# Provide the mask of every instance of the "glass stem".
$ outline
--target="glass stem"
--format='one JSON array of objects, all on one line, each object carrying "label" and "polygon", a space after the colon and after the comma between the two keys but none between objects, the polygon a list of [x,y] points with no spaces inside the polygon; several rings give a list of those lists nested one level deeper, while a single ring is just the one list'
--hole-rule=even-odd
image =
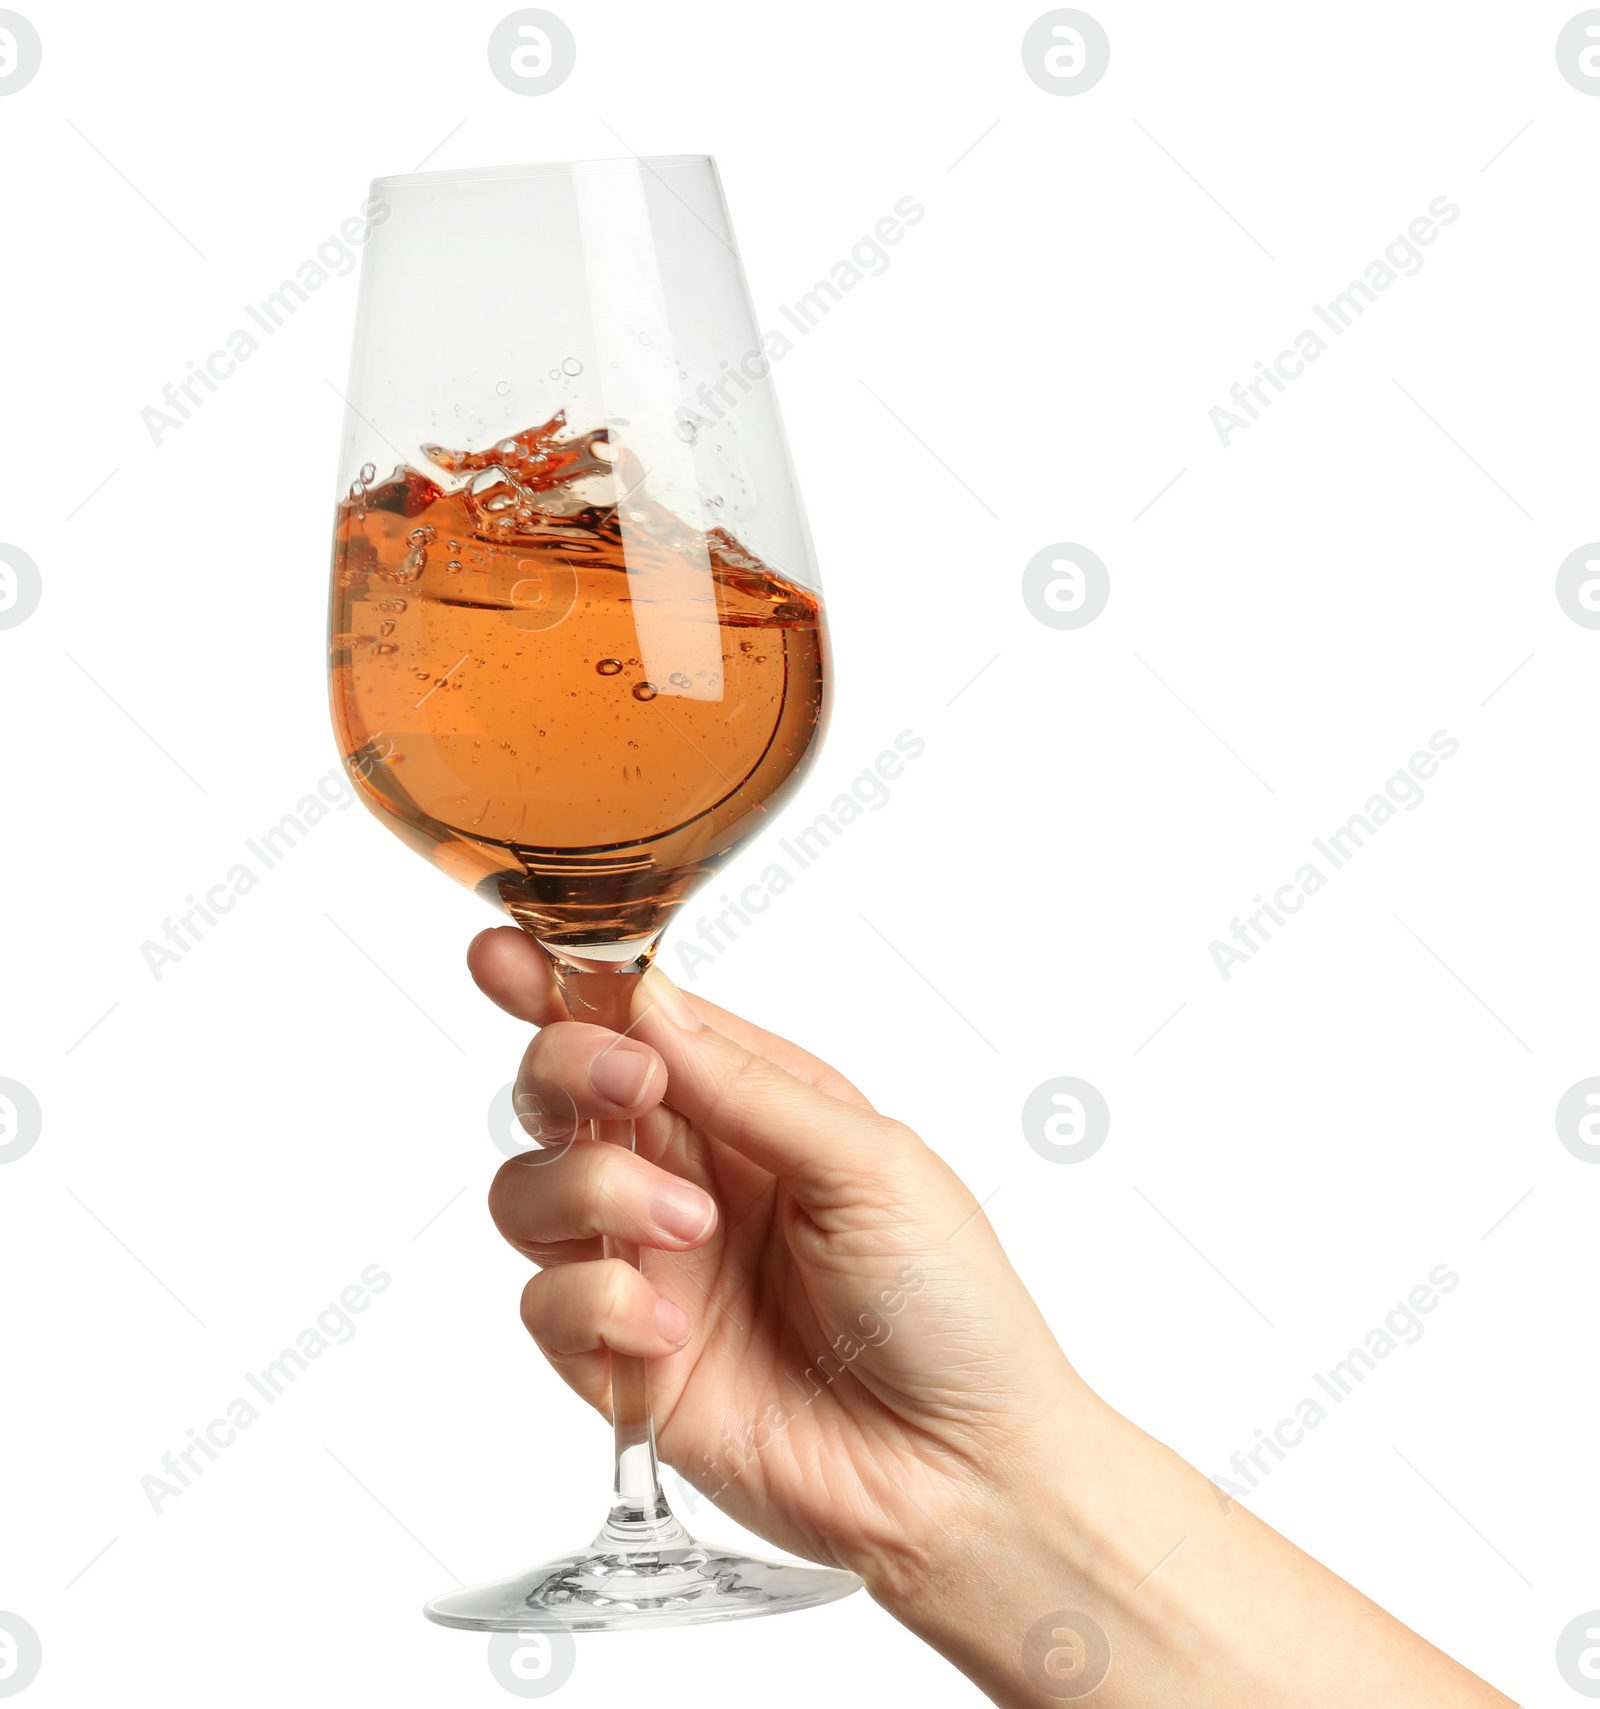
[{"label": "glass stem", "polygon": [[[609,1516],[595,1544],[635,1550],[677,1546],[689,1542],[688,1534],[672,1513],[661,1487],[649,1393],[648,1366],[644,1360],[611,1353],[611,1391],[615,1447],[613,1496]],[[570,1018],[626,1034],[630,1027],[633,994],[649,963],[650,949],[630,960],[612,962],[581,956],[571,950],[554,950],[547,946]],[[634,1148],[636,1127],[632,1119],[590,1121],[592,1140]],[[602,1242],[605,1255],[641,1269],[637,1245],[607,1236]]]}]

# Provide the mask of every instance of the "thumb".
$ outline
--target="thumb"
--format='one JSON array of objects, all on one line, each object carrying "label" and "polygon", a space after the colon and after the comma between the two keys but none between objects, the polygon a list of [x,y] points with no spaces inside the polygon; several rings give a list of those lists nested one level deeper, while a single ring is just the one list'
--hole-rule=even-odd
[{"label": "thumb", "polygon": [[799,1203],[812,1213],[842,1208],[869,1198],[880,1204],[896,1182],[904,1189],[922,1141],[906,1126],[810,1084],[704,1023],[669,979],[655,968],[640,983],[630,1034],[650,1044],[666,1062],[669,1083],[663,1101],[709,1137],[727,1145],[786,1183]]}]

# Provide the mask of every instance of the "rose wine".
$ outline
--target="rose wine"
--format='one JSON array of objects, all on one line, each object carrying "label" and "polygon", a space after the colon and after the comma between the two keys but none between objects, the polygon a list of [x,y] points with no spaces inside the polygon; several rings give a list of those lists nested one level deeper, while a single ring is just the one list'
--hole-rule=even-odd
[{"label": "rose wine", "polygon": [[342,752],[363,800],[411,845],[547,942],[577,948],[653,935],[684,900],[799,785],[825,720],[827,651],[820,600],[750,554],[725,528],[694,528],[649,496],[645,472],[602,430],[570,436],[563,415],[477,454],[423,446],[442,479],[403,465],[381,482],[369,464],[338,508],[333,569],[331,705]]}]

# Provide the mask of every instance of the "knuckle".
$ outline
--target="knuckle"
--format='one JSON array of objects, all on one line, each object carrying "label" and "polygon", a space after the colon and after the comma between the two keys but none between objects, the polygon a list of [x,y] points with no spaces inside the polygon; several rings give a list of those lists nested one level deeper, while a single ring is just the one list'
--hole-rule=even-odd
[{"label": "knuckle", "polygon": [[581,1119],[575,1102],[562,1086],[547,1079],[531,1075],[524,1069],[519,1074],[514,1086],[512,1101],[513,1113],[518,1125],[529,1140],[544,1150],[563,1149],[579,1135]]},{"label": "knuckle", "polygon": [[891,1118],[882,1120],[876,1162],[877,1172],[885,1190],[898,1197],[915,1196],[927,1180],[927,1164],[933,1154],[921,1136],[907,1124]]},{"label": "knuckle", "polygon": [[888,1154],[909,1160],[919,1155],[927,1149],[926,1143],[918,1133],[906,1123],[894,1118],[880,1118],[883,1137],[883,1150]]},{"label": "knuckle", "polygon": [[570,1171],[572,1203],[571,1210],[575,1233],[584,1236],[617,1232],[614,1208],[621,1196],[623,1182],[631,1161],[630,1154],[620,1147],[603,1143],[594,1143],[575,1148],[565,1161]]},{"label": "knuckle", "polygon": [[561,1021],[549,1024],[534,1035],[524,1050],[519,1078],[543,1079],[559,1075],[562,1063],[568,1061],[578,1035],[585,1029],[573,1021]]},{"label": "knuckle", "polygon": [[857,1180],[868,1187],[876,1199],[904,1205],[915,1202],[926,1189],[928,1183],[927,1164],[933,1154],[921,1136],[907,1124],[891,1118],[879,1118],[872,1126],[870,1142],[862,1147],[852,1167]]},{"label": "knuckle", "polygon": [[620,1259],[606,1259],[601,1261],[595,1281],[596,1301],[600,1322],[609,1324],[618,1322],[629,1315],[639,1273]]},{"label": "knuckle", "polygon": [[760,1058],[748,1053],[743,1053],[720,1069],[708,1100],[707,1121],[737,1144],[753,1114],[753,1107],[774,1088],[778,1072]]},{"label": "knuckle", "polygon": [[519,1298],[519,1312],[525,1328],[537,1339],[541,1339],[541,1328],[546,1312],[545,1297],[551,1284],[551,1278],[557,1273],[552,1271],[541,1271],[534,1274],[524,1285]]},{"label": "knuckle", "polygon": [[536,1262],[546,1262],[545,1253],[557,1251],[567,1242],[587,1238],[599,1231],[593,1220],[598,1194],[588,1188],[591,1146],[567,1150],[539,1151],[508,1160],[496,1173],[489,1187],[488,1208],[496,1228],[505,1239]]},{"label": "knuckle", "polygon": [[491,1219],[497,1230],[505,1234],[513,1215],[513,1208],[519,1183],[516,1173],[517,1165],[516,1159],[510,1159],[498,1168],[490,1183],[487,1195],[487,1205]]}]

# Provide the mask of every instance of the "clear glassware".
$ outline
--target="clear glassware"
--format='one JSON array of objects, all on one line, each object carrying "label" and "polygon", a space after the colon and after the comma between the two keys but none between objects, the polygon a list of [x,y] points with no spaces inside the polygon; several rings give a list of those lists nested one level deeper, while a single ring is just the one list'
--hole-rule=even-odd
[{"label": "clear glassware", "polygon": [[[343,757],[366,805],[410,846],[507,913],[545,947],[572,1016],[625,1031],[635,990],[673,913],[793,792],[813,758],[827,718],[827,638],[811,544],[771,389],[772,348],[758,331],[715,166],[707,156],[678,156],[432,173],[375,181],[343,435],[331,605],[332,714]],[[592,1543],[504,1580],[442,1595],[424,1610],[437,1623],[477,1630],[517,1630],[553,1618],[573,1632],[723,1620],[823,1604],[860,1587],[848,1571],[768,1561],[696,1542],[672,1514],[660,1488],[646,1364],[612,1355],[615,1482],[607,1519]],[[632,1122],[592,1122],[590,1139],[631,1146]],[[638,1264],[637,1249],[608,1240],[606,1252]]]}]

